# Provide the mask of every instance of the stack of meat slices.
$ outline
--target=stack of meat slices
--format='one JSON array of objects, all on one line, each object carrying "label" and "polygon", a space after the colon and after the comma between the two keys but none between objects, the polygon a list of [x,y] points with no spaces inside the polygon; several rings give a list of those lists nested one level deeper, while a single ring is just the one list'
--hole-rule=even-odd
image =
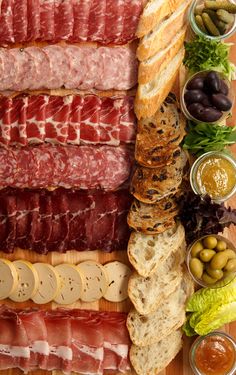
[{"label": "stack of meat slices", "polygon": [[134,113],[134,89],[137,83],[138,65],[135,52],[137,43],[124,44],[134,41],[137,27],[146,0],[122,0],[118,2],[103,0],[76,1],[72,0],[19,0],[3,0],[0,5],[0,88],[2,94],[0,100],[0,188],[5,190],[0,194],[1,206],[0,218],[1,250],[11,253],[16,246],[29,248],[43,254],[49,251],[86,250],[100,249],[108,251],[125,249],[128,241],[128,227],[125,218],[131,202],[128,189],[133,163],[134,144],[136,135],[136,119]]}]

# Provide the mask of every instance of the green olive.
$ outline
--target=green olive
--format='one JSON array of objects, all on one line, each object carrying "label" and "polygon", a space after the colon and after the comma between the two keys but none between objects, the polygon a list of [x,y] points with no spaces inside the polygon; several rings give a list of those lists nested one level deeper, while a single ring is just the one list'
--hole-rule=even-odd
[{"label": "green olive", "polygon": [[228,261],[225,267],[224,266],[224,270],[231,272],[236,272],[236,259],[232,259],[228,260]]},{"label": "green olive", "polygon": [[193,258],[190,260],[190,264],[189,264],[191,272],[192,272],[193,276],[200,279],[202,277],[203,271],[203,265],[201,261],[197,258]]},{"label": "green olive", "polygon": [[208,249],[203,249],[200,253],[200,259],[204,262],[209,262],[213,257],[216,253],[214,250]]},{"label": "green olive", "polygon": [[217,243],[216,248],[214,248],[218,251],[221,251],[226,250],[227,246],[226,242],[221,240],[220,239]]},{"label": "green olive", "polygon": [[220,269],[224,268],[228,260],[228,257],[226,253],[225,255],[225,250],[224,252],[220,252],[215,254],[212,259],[210,265],[212,269]]},{"label": "green olive", "polygon": [[217,281],[217,279],[213,278],[210,276],[205,272],[204,273],[202,276],[202,280],[207,284],[215,284]]},{"label": "green olive", "polygon": [[206,269],[208,275],[215,279],[219,280],[222,279],[222,278],[224,275],[223,271],[219,269],[214,269],[216,270],[211,269],[210,265],[209,267],[208,265]]},{"label": "green olive", "polygon": [[191,249],[191,256],[194,257],[198,257],[199,254],[202,249],[203,251],[203,246],[201,242],[199,241],[193,245]]},{"label": "green olive", "polygon": [[217,239],[213,236],[209,236],[203,239],[203,244],[205,248],[210,249],[214,249],[217,245]]},{"label": "green olive", "polygon": [[229,259],[233,259],[236,258],[236,254],[235,251],[234,251],[231,249],[227,249],[223,252],[227,255],[229,261]]}]

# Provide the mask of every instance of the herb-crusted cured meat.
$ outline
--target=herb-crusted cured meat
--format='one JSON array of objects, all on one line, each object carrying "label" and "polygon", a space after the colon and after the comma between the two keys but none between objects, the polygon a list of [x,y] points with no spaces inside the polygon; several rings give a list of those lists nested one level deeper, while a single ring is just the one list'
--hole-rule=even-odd
[{"label": "herb-crusted cured meat", "polygon": [[28,248],[39,253],[46,253],[50,251],[55,251],[64,252],[72,249],[79,250],[91,250],[102,249],[106,251],[121,250],[126,248],[129,236],[129,230],[126,219],[131,202],[131,197],[127,190],[120,190],[115,192],[89,191],[57,189],[51,192],[44,190],[38,190],[4,189],[0,191],[0,249],[8,253],[13,252],[15,247]]},{"label": "herb-crusted cured meat", "polygon": [[98,42],[102,44],[125,44],[135,39],[135,34],[145,1],[141,0],[81,0],[79,1],[71,0],[2,0],[0,7],[0,27],[2,31],[0,34],[0,44],[33,41],[44,41],[53,42],[63,40],[75,42]]},{"label": "herb-crusted cured meat", "polygon": [[99,97],[95,95],[88,95],[84,96],[76,95],[69,95],[64,97],[43,95],[36,96],[20,96],[13,98],[2,97],[0,100],[0,145],[4,147],[23,146],[36,145],[44,142],[63,145],[72,144],[76,145],[85,144],[101,144],[113,146],[118,146],[124,143],[134,143],[136,132],[136,121],[133,108],[134,98],[126,96],[108,97]]}]

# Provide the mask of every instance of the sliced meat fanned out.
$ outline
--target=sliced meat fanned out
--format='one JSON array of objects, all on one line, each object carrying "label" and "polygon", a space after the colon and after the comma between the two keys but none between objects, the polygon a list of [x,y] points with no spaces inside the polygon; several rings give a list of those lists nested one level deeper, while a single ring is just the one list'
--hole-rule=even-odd
[{"label": "sliced meat fanned out", "polygon": [[74,22],[73,15],[73,1],[71,0],[57,0],[55,3],[54,15],[55,25],[55,36],[54,41],[67,40],[68,40],[72,37],[73,33]]},{"label": "sliced meat fanned out", "polygon": [[104,36],[105,32],[106,14],[106,0],[93,0],[91,5],[89,17],[88,22],[89,27],[88,32],[88,40],[102,43],[103,41]]},{"label": "sliced meat fanned out", "polygon": [[[14,42],[23,42],[27,40],[28,19],[27,0],[16,0],[18,1],[14,1],[13,12],[13,26]],[[30,14],[29,17],[30,19]]]},{"label": "sliced meat fanned out", "polygon": [[54,19],[55,5],[55,1],[53,0],[40,0],[40,40],[45,41],[53,41],[55,37],[55,23]]},{"label": "sliced meat fanned out", "polygon": [[90,11],[92,3],[92,0],[85,0],[75,1],[71,0],[73,1],[73,8],[74,24],[73,35],[71,39],[71,40],[75,42],[78,41],[84,41],[84,42],[88,40],[89,20]]},{"label": "sliced meat fanned out", "polygon": [[0,43],[2,44],[9,43],[13,43],[15,42],[13,28],[13,12],[14,0],[2,0],[0,4]]},{"label": "sliced meat fanned out", "polygon": [[39,39],[40,37],[40,0],[28,0],[28,4],[27,2],[28,8],[28,22],[27,37],[27,41],[34,41]]},{"label": "sliced meat fanned out", "polygon": [[106,0],[106,11],[105,32],[105,38],[104,42],[109,44],[110,43],[118,43],[120,44],[122,37],[123,30],[125,30],[126,26],[124,23],[124,19],[125,1],[123,0],[117,0],[115,4],[113,0]]},{"label": "sliced meat fanned out", "polygon": [[0,97],[0,146],[24,146],[46,142],[54,144],[73,144],[77,145],[84,144],[105,144],[113,146],[118,146],[122,143],[134,143],[136,134],[136,120],[133,107],[134,98],[125,96],[121,97],[99,97],[95,95],[78,96],[70,95],[64,97],[41,95],[35,96],[20,96],[13,98]]},{"label": "sliced meat fanned out", "polygon": [[126,248],[129,236],[129,230],[126,218],[131,202],[131,197],[127,190],[120,190],[115,192],[89,191],[57,189],[51,192],[44,190],[38,190],[4,189],[0,191],[0,249],[6,252],[12,252],[16,246],[25,249],[29,248],[39,253],[44,254],[50,251],[55,251],[64,252],[72,249],[79,250],[92,250],[101,249],[105,251],[121,250]]},{"label": "sliced meat fanned out", "polygon": [[[62,87],[73,89],[90,90],[90,89],[107,90],[128,90],[134,87],[137,83],[137,61],[134,51],[129,47],[105,47],[83,46],[79,45],[73,46],[55,44],[42,47],[33,47],[6,49],[0,49],[0,54],[2,61],[2,73],[0,77],[0,91],[8,90],[17,91],[44,89],[58,89]],[[9,69],[9,60],[12,64]]]}]

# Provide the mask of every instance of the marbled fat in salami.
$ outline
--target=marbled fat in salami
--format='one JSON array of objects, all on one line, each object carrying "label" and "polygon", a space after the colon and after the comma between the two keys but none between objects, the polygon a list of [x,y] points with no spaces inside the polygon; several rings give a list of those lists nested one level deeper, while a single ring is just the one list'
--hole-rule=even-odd
[{"label": "marbled fat in salami", "polygon": [[124,143],[134,143],[136,134],[136,120],[133,109],[134,103],[134,98],[129,96],[101,97],[94,95],[69,95],[64,97],[43,95],[31,96],[23,96],[22,95],[12,98],[4,97],[0,98],[0,145],[4,147],[10,147],[17,146],[19,147],[40,144],[45,142],[53,144],[60,144],[64,145],[71,144],[77,145],[86,144],[118,146]]},{"label": "marbled fat in salami", "polygon": [[121,190],[114,192],[70,190],[59,188],[54,191],[40,190],[32,190],[12,189],[8,188],[0,191],[0,250],[7,252],[13,252],[15,247],[19,247],[23,249],[30,249],[40,253],[45,254],[50,251],[54,251],[63,252],[74,249],[79,251],[100,249],[107,251],[122,250],[126,248],[129,236],[129,230],[126,218],[131,202],[131,196],[127,190]]},{"label": "marbled fat in salami", "polygon": [[102,44],[125,44],[135,39],[135,35],[140,17],[146,0],[82,0],[78,1],[72,0],[2,0],[0,7],[0,44],[4,45],[17,42],[40,41],[56,42],[62,40],[77,42],[98,42]]}]

